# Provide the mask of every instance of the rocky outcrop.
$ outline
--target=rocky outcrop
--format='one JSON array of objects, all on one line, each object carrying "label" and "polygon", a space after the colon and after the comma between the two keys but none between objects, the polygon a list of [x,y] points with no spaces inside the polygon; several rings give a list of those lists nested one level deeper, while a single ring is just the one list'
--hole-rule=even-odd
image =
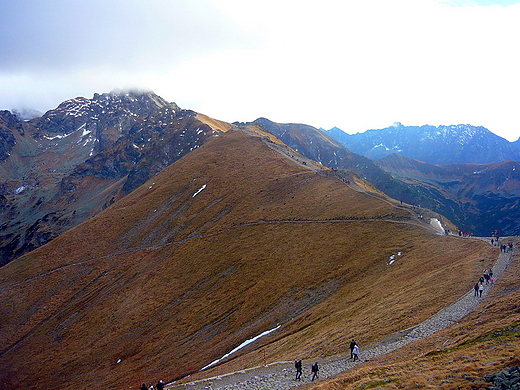
[{"label": "rocky outcrop", "polygon": [[13,134],[13,130],[17,129],[21,130],[22,127],[20,122],[15,115],[12,114],[8,111],[0,111],[0,162],[5,160],[9,157],[12,150],[15,144],[15,139]]},{"label": "rocky outcrop", "polygon": [[485,375],[483,379],[487,382],[491,382],[493,385],[486,388],[489,390],[520,390],[520,366],[514,366],[497,373]]}]

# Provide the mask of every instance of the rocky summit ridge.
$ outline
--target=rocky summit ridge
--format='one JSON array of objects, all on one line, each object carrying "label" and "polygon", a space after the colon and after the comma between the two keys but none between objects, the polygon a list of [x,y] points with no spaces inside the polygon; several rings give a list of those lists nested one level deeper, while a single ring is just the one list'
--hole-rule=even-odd
[{"label": "rocky summit ridge", "polygon": [[98,212],[137,187],[183,155],[202,145],[210,138],[222,131],[223,127],[213,128],[197,118],[198,114],[190,110],[181,109],[174,103],[170,103],[151,92],[133,91],[115,91],[105,94],[96,94],[90,99],[80,97],[63,102],[56,109],[50,110],[40,117],[25,121],[6,111],[0,113],[0,155],[3,159],[0,165],[0,193],[4,205],[0,230],[2,264],[43,244]]}]

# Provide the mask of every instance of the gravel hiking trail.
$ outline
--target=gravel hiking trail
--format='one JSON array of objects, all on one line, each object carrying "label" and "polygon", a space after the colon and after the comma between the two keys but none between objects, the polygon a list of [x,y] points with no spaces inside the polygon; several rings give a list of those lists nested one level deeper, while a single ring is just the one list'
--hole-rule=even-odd
[{"label": "gravel hiking trail", "polygon": [[[473,288],[455,302],[416,326],[400,331],[389,336],[379,342],[361,349],[360,358],[357,362],[350,361],[350,354],[338,355],[329,358],[304,361],[303,374],[301,380],[295,380],[295,373],[294,362],[280,362],[201,380],[182,384],[170,383],[165,387],[169,390],[284,390],[294,388],[309,383],[311,379],[310,365],[317,361],[319,367],[319,374],[318,379],[330,378],[362,362],[396,350],[408,344],[426,337],[455,323],[468,314],[479,305],[493,287],[492,285],[486,285],[482,297],[475,297]],[[514,252],[501,252],[493,268],[493,276],[495,281],[499,279],[508,266]],[[487,238],[481,238],[488,242]]]}]

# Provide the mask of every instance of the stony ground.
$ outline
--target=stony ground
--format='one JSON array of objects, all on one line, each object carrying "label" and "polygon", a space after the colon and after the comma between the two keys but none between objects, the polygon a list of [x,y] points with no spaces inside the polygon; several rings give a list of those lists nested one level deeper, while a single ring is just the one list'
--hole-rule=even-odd
[{"label": "stony ground", "polygon": [[[326,359],[316,360],[320,368],[319,373],[319,379],[328,378],[349,369],[356,364],[393,351],[420,339],[427,337],[440,330],[445,328],[458,321],[465,316],[481,303],[483,298],[487,296],[492,286],[490,285],[485,288],[482,297],[474,297],[474,292],[471,290],[451,305],[445,308],[422,323],[411,328],[403,330],[390,336],[376,344],[361,349],[360,360],[354,362],[350,359],[350,355],[336,356]],[[180,385],[171,384],[166,389],[173,390],[283,390],[294,388],[311,381],[310,365],[316,362],[308,361],[304,363],[302,380],[295,380],[295,371],[293,362],[282,362],[207,379]],[[494,279],[498,280],[508,265],[512,254],[501,252],[493,269]]]}]

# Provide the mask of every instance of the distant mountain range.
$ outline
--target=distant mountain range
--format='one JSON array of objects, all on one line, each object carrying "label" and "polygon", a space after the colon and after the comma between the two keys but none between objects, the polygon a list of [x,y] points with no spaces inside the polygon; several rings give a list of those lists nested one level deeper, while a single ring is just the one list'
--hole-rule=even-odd
[{"label": "distant mountain range", "polygon": [[409,190],[421,195],[421,200],[416,194],[415,198],[422,206],[430,208],[444,215],[462,229],[482,235],[488,235],[494,230],[498,230],[500,234],[513,235],[520,235],[520,209],[518,205],[520,198],[520,161],[504,161],[487,164],[460,164],[436,165],[418,161],[398,154],[393,154],[377,161],[378,165],[386,172],[399,179],[409,186]]},{"label": "distant mountain range", "polygon": [[344,146],[353,152],[367,157],[373,160],[377,160],[393,153],[397,153],[417,160],[435,164],[456,164],[460,163],[481,164],[510,160],[515,161],[520,161],[520,138],[515,142],[510,142],[503,138],[496,135],[485,128],[468,125],[436,126],[405,126],[396,122],[393,126],[376,130],[368,130],[362,133],[350,135],[335,127],[327,132]]}]

